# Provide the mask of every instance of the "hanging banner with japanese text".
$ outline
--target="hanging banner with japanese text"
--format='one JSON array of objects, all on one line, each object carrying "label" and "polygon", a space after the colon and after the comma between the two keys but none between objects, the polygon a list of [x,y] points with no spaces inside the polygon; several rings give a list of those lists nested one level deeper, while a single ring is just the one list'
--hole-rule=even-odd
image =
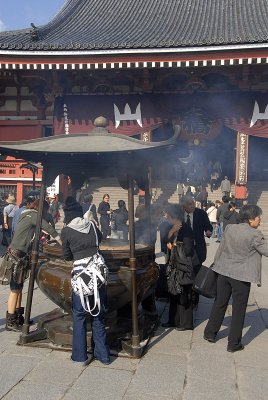
[{"label": "hanging banner with japanese text", "polygon": [[239,185],[246,185],[247,181],[247,177],[248,155],[248,140],[249,136],[248,135],[244,133],[238,132],[237,135],[237,145],[236,166],[236,183]]}]

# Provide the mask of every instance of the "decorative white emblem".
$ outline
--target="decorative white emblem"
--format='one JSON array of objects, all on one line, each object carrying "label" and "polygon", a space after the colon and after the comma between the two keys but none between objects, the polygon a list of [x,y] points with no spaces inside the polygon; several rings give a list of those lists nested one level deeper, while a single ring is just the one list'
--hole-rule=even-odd
[{"label": "decorative white emblem", "polygon": [[115,127],[118,128],[118,125],[119,127],[121,121],[129,121],[136,120],[140,127],[142,127],[141,107],[139,102],[136,108],[136,113],[133,113],[132,115],[131,110],[129,105],[128,102],[125,106],[123,115],[122,113],[121,115],[120,112],[117,106],[114,103],[114,105]]},{"label": "decorative white emblem", "polygon": [[259,106],[256,100],[255,103],[254,107],[251,121],[250,126],[251,127],[256,123],[258,119],[263,120],[268,120],[268,105],[267,105],[264,113],[260,113],[259,108]]}]

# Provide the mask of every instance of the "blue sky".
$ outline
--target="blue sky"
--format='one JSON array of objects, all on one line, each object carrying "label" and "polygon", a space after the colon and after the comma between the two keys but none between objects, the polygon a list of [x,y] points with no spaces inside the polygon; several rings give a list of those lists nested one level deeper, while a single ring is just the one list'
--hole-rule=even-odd
[{"label": "blue sky", "polygon": [[36,26],[45,24],[51,20],[57,13],[61,8],[64,3],[64,0],[0,0],[0,31],[7,30],[13,30],[18,29],[29,28],[32,21]]}]

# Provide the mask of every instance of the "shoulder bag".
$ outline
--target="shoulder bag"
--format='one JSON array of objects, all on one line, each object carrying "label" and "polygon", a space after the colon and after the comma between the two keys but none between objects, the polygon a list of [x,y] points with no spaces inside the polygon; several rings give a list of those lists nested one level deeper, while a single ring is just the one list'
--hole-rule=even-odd
[{"label": "shoulder bag", "polygon": [[171,254],[169,263],[167,267],[166,273],[167,277],[167,284],[169,293],[175,295],[182,294],[183,290],[183,286],[187,285],[191,285],[193,283],[194,275],[192,261],[191,257],[187,257],[185,254],[183,242],[176,242],[171,250]]},{"label": "shoulder bag", "polygon": [[21,257],[16,254],[16,250],[8,249],[6,253],[2,258],[2,262],[0,266],[0,285],[6,285],[10,284],[12,278],[16,283],[21,284],[25,281],[29,272],[29,257],[26,255],[21,256]]},{"label": "shoulder bag", "polygon": [[208,267],[204,265],[201,266],[200,269],[195,278],[193,286],[193,290],[198,293],[205,297],[210,298],[214,298],[216,297],[217,289],[217,279],[218,275],[214,270],[213,272],[212,268],[214,264],[213,264],[209,267]]}]

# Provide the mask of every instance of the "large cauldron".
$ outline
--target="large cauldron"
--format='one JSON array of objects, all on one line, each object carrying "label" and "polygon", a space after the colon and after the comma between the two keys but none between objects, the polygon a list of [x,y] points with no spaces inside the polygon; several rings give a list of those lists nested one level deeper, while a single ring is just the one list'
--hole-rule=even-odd
[{"label": "large cauldron", "polygon": [[[50,245],[45,245],[43,250],[45,258],[41,259],[38,267],[36,279],[39,287],[46,295],[49,298],[66,312],[71,312],[71,288],[70,279],[72,266],[72,262],[67,262],[62,259],[61,248],[58,244],[54,243]],[[108,296],[109,313],[118,310],[122,309],[131,302],[131,274],[129,268],[129,244],[116,240],[111,239],[101,244],[100,250],[105,259],[109,269]],[[158,278],[158,266],[155,262],[154,247],[137,244],[136,247],[137,271],[137,287],[138,303],[150,295],[155,285]]]}]

